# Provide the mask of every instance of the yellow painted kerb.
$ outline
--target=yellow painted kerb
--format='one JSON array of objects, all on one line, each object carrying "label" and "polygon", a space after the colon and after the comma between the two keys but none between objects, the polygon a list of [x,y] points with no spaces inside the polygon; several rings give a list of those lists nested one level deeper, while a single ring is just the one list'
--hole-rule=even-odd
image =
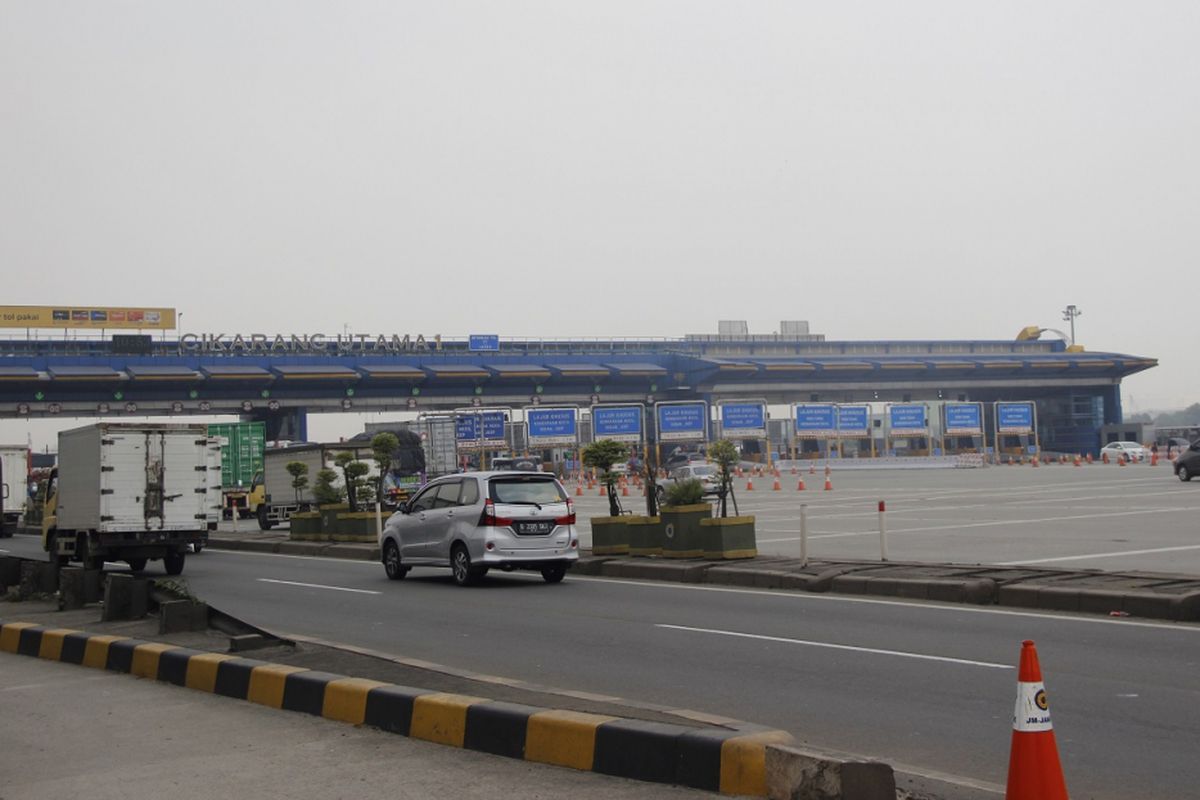
[{"label": "yellow painted kerb", "polygon": [[126,640],[130,637],[106,635],[93,635],[88,638],[85,648],[82,664],[84,666],[102,669],[106,668],[109,647],[113,642]]},{"label": "yellow painted kerb", "polygon": [[173,645],[158,643],[149,643],[135,647],[131,664],[131,674],[142,678],[157,679],[159,663],[161,653],[179,648]]},{"label": "yellow painted kerb", "polygon": [[722,745],[721,753],[720,791],[725,794],[760,796],[766,796],[765,757],[766,745],[789,743],[794,739],[786,731],[774,730],[727,739]]},{"label": "yellow painted kerb", "polygon": [[410,730],[410,736],[438,743],[459,747],[464,745],[467,709],[474,704],[485,700],[481,698],[454,694],[438,693],[416,697],[414,702]]},{"label": "yellow painted kerb", "polygon": [[16,654],[19,648],[20,632],[25,629],[30,628],[37,627],[36,623],[26,623],[19,622],[15,623],[7,623],[0,627],[0,650]]},{"label": "yellow painted kerb", "polygon": [[550,710],[532,715],[527,722],[525,754],[526,760],[552,764],[583,770],[591,770],[593,765],[596,730],[600,725],[617,719],[613,717],[565,710]]},{"label": "yellow painted kerb", "polygon": [[64,640],[67,635],[79,632],[71,629],[52,629],[43,632],[39,652],[39,658],[55,661],[61,660],[61,654]]},{"label": "yellow painted kerb", "polygon": [[328,682],[325,688],[322,711],[322,716],[326,718],[346,722],[357,725],[363,724],[364,720],[368,694],[372,689],[390,684],[366,679],[347,678]]},{"label": "yellow painted kerb", "polygon": [[218,669],[221,662],[235,658],[233,655],[213,653],[203,653],[189,657],[186,671],[185,684],[188,688],[214,693]]},{"label": "yellow painted kerb", "polygon": [[274,708],[282,708],[282,703],[287,675],[309,670],[304,668],[275,664],[267,664],[253,668],[251,674],[247,696],[250,701]]}]

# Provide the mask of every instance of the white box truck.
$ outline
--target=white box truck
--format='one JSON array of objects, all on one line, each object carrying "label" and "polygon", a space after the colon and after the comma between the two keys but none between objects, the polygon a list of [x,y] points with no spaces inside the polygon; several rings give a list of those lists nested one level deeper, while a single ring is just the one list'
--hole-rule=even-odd
[{"label": "white box truck", "polygon": [[189,547],[202,548],[219,520],[221,496],[221,465],[219,440],[209,437],[204,425],[119,423],[103,422],[59,433],[58,466],[53,473],[43,516],[43,545],[54,562],[82,561],[86,568],[100,568],[105,560],[127,562],[135,572],[144,569],[149,559],[162,559],[168,575],[181,574]]},{"label": "white box truck", "polygon": [[0,536],[12,536],[24,511],[28,496],[29,447],[23,445],[0,445]]}]

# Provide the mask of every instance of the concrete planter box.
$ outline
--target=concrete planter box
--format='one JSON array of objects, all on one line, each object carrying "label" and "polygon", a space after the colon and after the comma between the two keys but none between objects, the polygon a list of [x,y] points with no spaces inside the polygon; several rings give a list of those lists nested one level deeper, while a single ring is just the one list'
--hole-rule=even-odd
[{"label": "concrete planter box", "polygon": [[699,523],[704,558],[712,559],[738,559],[753,558],[757,556],[755,528],[755,517],[751,516],[702,519]]},{"label": "concrete planter box", "polygon": [[330,538],[334,541],[354,541],[373,542],[377,540],[376,527],[376,516],[373,511],[365,512],[346,512],[337,514],[337,528]]},{"label": "concrete planter box", "polygon": [[325,504],[319,506],[319,514],[321,518],[321,531],[328,534],[333,533],[339,533],[337,518],[340,514],[349,510],[349,505],[346,503],[338,503],[334,504]]},{"label": "concrete planter box", "polygon": [[313,536],[321,534],[323,523],[321,514],[317,512],[298,512],[292,514],[290,518],[290,538]]},{"label": "concrete planter box", "polygon": [[663,554],[663,528],[661,517],[630,516],[626,522],[629,540],[628,553],[633,556],[657,556]]},{"label": "concrete planter box", "polygon": [[700,525],[702,520],[711,518],[712,508],[706,503],[692,505],[663,507],[660,512],[663,528],[663,556],[670,558],[698,558],[704,556],[704,550]]},{"label": "concrete planter box", "polygon": [[607,516],[590,518],[592,534],[592,555],[622,555],[630,553],[630,537],[627,523],[631,518],[627,516]]}]

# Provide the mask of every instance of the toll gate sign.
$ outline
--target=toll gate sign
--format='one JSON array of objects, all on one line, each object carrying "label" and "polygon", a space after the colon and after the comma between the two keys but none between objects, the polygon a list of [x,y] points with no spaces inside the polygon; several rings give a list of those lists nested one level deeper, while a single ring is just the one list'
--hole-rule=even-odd
[{"label": "toll gate sign", "polygon": [[497,448],[506,446],[507,442],[505,434],[505,413],[501,411],[483,411],[472,413],[459,413],[455,419],[455,431],[456,445],[458,449]]},{"label": "toll gate sign", "polygon": [[924,404],[896,404],[889,406],[889,433],[894,436],[918,436],[927,434],[926,408]]},{"label": "toll gate sign", "polygon": [[1012,434],[1028,434],[1033,432],[1033,404],[1029,402],[997,402],[996,409],[997,430],[1001,433]]},{"label": "toll gate sign", "polygon": [[721,435],[744,439],[751,438],[766,438],[766,412],[765,405],[761,403],[726,403],[720,405]]},{"label": "toll gate sign", "polygon": [[838,405],[837,410],[837,432],[840,437],[869,437],[869,407],[864,405]]},{"label": "toll gate sign", "polygon": [[592,407],[593,439],[607,439],[627,443],[639,443],[643,437],[643,407],[634,405],[620,406],[615,405],[609,406],[598,405]]},{"label": "toll gate sign", "polygon": [[540,446],[574,446],[577,442],[576,409],[572,407],[553,408],[545,407],[525,409],[529,444]]},{"label": "toll gate sign", "polygon": [[703,402],[656,403],[656,417],[660,441],[704,441],[707,436],[708,406]]},{"label": "toll gate sign", "polygon": [[979,404],[973,403],[947,403],[944,408],[945,418],[945,433],[952,435],[980,435],[982,431],[982,422]]},{"label": "toll gate sign", "polygon": [[837,435],[836,409],[833,404],[809,404],[796,404],[794,410],[795,430],[797,438],[833,438]]}]

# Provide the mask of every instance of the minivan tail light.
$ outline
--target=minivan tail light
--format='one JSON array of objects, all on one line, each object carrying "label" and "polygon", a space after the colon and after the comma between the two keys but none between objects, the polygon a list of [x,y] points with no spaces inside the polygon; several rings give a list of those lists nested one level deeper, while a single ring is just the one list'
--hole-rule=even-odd
[{"label": "minivan tail light", "polygon": [[480,526],[493,527],[506,527],[513,525],[513,519],[496,516],[494,502],[490,499],[485,501],[483,512],[478,523]]},{"label": "minivan tail light", "polygon": [[574,525],[576,522],[576,515],[573,501],[568,497],[566,501],[567,511],[567,515],[558,517],[554,520],[557,525]]}]

